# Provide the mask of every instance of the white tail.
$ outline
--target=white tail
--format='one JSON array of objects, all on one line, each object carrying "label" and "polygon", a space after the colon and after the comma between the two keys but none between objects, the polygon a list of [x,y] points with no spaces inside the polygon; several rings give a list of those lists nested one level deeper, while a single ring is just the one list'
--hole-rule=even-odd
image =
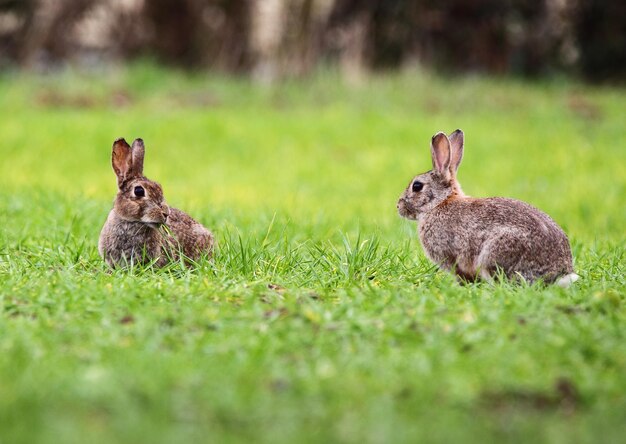
[{"label": "white tail", "polygon": [[561,287],[563,288],[567,288],[572,284],[578,280],[580,276],[575,273],[571,273],[564,276],[557,280],[556,284]]}]

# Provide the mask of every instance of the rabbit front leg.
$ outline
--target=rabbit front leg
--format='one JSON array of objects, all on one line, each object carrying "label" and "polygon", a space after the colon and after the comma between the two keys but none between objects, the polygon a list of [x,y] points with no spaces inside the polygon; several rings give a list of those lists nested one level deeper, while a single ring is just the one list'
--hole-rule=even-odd
[{"label": "rabbit front leg", "polygon": [[473,272],[467,267],[463,267],[459,262],[456,257],[449,255],[444,257],[440,260],[436,261],[441,269],[446,271],[454,275],[459,283],[459,284],[463,285],[476,282],[478,280],[480,280],[480,276]]},{"label": "rabbit front leg", "polygon": [[474,283],[481,279],[480,278],[480,277],[473,273],[468,273],[464,271],[457,267],[454,270],[454,272],[458,282],[463,285],[471,283]]}]

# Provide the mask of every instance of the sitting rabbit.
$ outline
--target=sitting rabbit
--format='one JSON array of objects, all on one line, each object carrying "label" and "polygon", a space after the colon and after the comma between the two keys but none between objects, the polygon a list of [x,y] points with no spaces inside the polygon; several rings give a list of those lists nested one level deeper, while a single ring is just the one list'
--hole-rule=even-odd
[{"label": "sitting rabbit", "polygon": [[203,255],[211,256],[214,240],[212,233],[185,213],[169,206],[165,203],[162,189],[159,184],[143,176],[144,144],[141,139],[136,139],[130,147],[122,137],[113,143],[112,152],[112,165],[117,178],[118,191],[113,208],[110,212],[100,234],[98,249],[101,256],[111,266],[126,265],[132,262],[143,264],[153,262],[157,266],[162,266],[181,257],[196,260]]},{"label": "sitting rabbit", "polygon": [[500,271],[508,278],[521,279],[531,282],[540,279],[547,283],[557,282],[560,286],[568,286],[579,278],[573,271],[572,255],[568,238],[561,228],[546,214],[526,203],[513,199],[497,197],[487,198],[472,198],[464,194],[456,178],[457,171],[463,157],[464,135],[461,130],[457,130],[448,136],[441,132],[434,135],[431,142],[432,170],[417,176],[411,181],[399,200],[397,206],[400,216],[418,221],[419,236],[426,255],[443,269],[454,272],[461,281],[474,281],[480,278],[490,280]]}]

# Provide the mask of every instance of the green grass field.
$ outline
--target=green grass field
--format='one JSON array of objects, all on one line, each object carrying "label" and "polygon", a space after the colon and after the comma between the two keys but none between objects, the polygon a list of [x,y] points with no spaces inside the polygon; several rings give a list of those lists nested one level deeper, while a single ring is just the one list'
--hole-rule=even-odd
[{"label": "green grass field", "polygon": [[[624,442],[626,434],[626,138],[626,91],[556,81],[531,84],[513,80],[470,78],[444,80],[424,73],[408,72],[348,86],[332,73],[322,73],[311,80],[261,87],[243,80],[187,75],[139,65],[125,71],[31,77],[4,73],[0,83],[0,443],[169,442],[554,442]],[[429,142],[433,132],[464,129],[467,149],[458,175],[467,195],[522,198],[550,214],[570,236],[580,281],[572,288],[486,284],[459,286],[452,277],[437,271],[422,254],[414,223],[399,218],[395,208],[397,198],[414,174],[430,169]],[[108,271],[97,254],[97,238],[117,189],[109,158],[112,140],[121,136],[146,140],[146,175],[162,184],[169,203],[188,212],[214,231],[220,245],[214,259],[190,270],[178,265],[162,270]]]}]

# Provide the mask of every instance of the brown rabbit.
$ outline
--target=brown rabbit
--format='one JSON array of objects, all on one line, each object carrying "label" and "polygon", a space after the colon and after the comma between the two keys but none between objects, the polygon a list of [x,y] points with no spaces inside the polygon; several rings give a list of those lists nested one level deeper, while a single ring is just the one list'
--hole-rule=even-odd
[{"label": "brown rabbit", "polygon": [[481,278],[489,280],[500,270],[509,278],[517,279],[521,278],[529,282],[540,279],[548,283],[556,282],[562,286],[567,286],[579,278],[573,271],[572,256],[568,238],[561,228],[546,214],[526,203],[512,199],[496,197],[479,199],[465,196],[456,178],[456,173],[463,156],[464,136],[462,130],[455,130],[448,138],[442,131],[434,135],[431,144],[433,170],[417,176],[412,180],[398,201],[397,208],[401,216],[418,222],[419,236],[426,255],[443,269],[454,272],[461,281],[473,281]]},{"label": "brown rabbit", "polygon": [[131,146],[121,137],[112,144],[112,166],[117,177],[118,191],[117,197],[100,234],[98,249],[100,254],[110,266],[126,265],[132,263],[149,263],[154,261],[157,267],[179,259],[181,253],[187,258],[197,261],[202,255],[211,256],[214,240],[212,233],[185,213],[169,206],[165,203],[161,186],[157,183],[143,176],[144,144],[141,139],[136,139]]}]

